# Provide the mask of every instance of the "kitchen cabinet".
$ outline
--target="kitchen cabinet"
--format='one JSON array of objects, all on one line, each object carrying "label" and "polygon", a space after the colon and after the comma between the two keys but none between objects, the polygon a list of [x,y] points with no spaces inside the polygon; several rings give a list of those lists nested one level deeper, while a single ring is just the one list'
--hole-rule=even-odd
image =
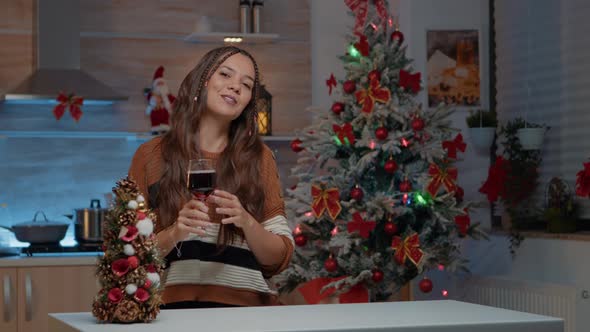
[{"label": "kitchen cabinet", "polygon": [[54,266],[32,267],[8,267],[0,268],[0,277],[2,281],[0,311],[2,318],[0,322],[0,331],[7,332],[43,332],[48,331],[48,313],[69,312],[86,312],[91,311],[93,298],[97,294],[99,287],[95,274],[96,268],[93,264],[86,266]]}]

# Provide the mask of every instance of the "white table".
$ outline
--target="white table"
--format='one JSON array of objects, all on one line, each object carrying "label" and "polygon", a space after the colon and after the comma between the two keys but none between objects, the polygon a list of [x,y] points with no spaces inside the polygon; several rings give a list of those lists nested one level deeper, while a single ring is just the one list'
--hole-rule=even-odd
[{"label": "white table", "polygon": [[262,307],[168,310],[161,311],[156,320],[149,324],[97,324],[91,313],[62,313],[49,315],[49,332],[83,331],[88,332],[132,331],[145,332],[157,331],[176,332],[180,331],[217,332],[242,331],[262,332],[271,331],[296,332],[342,331],[357,332],[363,331],[462,332],[519,332],[524,331],[547,332],[564,332],[564,323],[562,319],[507,310],[455,301],[418,301],[414,302],[396,302],[384,303],[309,305]]}]

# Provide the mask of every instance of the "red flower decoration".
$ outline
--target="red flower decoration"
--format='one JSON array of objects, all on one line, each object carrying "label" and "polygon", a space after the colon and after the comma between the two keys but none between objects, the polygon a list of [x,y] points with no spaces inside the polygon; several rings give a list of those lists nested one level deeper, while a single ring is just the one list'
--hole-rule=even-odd
[{"label": "red flower decoration", "polygon": [[123,258],[122,258],[113,262],[111,268],[114,274],[118,277],[124,276],[130,269],[130,265],[127,259]]},{"label": "red flower decoration", "polygon": [[143,288],[138,288],[134,294],[134,299],[139,302],[142,303],[149,299],[150,295],[148,291]]},{"label": "red flower decoration", "polygon": [[480,193],[486,194],[489,202],[494,202],[500,197],[504,195],[504,184],[507,179],[507,172],[508,162],[504,160],[502,156],[498,156],[494,164],[490,168],[488,173],[488,177],[486,181],[479,190]]},{"label": "red flower decoration", "polygon": [[365,35],[361,35],[360,37],[360,41],[354,44],[354,46],[364,57],[369,56],[370,53],[369,44]]},{"label": "red flower decoration", "polygon": [[458,158],[457,157],[457,150],[462,151],[460,152],[465,152],[466,148],[466,144],[463,141],[462,133],[461,135],[460,133],[451,141],[443,141],[442,146],[444,150],[445,148],[448,152],[448,157],[454,159]]},{"label": "red flower decoration", "polygon": [[123,296],[123,291],[119,288],[112,288],[108,293],[108,298],[111,302],[116,303],[120,302],[122,300]]},{"label": "red flower decoration", "polygon": [[399,80],[399,86],[402,87],[407,90],[410,89],[413,93],[417,93],[420,89],[420,87],[421,73],[411,74],[408,72],[402,69],[401,71],[400,69]]},{"label": "red flower decoration", "polygon": [[363,105],[362,112],[367,113],[371,113],[374,107],[375,101],[385,104],[390,100],[390,92],[387,88],[383,88],[380,86],[380,82],[376,80],[371,80],[369,89],[363,89],[356,92],[355,95],[356,99],[359,104]]},{"label": "red flower decoration", "polygon": [[138,231],[137,227],[132,225],[127,225],[129,226],[122,226],[120,231],[119,238],[126,242],[130,242],[134,240],[138,235]]},{"label": "red flower decoration", "polygon": [[337,86],[337,82],[333,74],[332,72],[328,80],[326,80],[326,85],[328,86],[329,90],[329,95],[331,95],[333,87],[335,87]]},{"label": "red flower decoration", "polygon": [[156,272],[156,268],[154,264],[149,264],[148,266],[147,264],[146,271],[150,273],[154,273]]},{"label": "red flower decoration", "polygon": [[64,115],[66,109],[69,109],[71,115],[77,123],[83,114],[81,107],[83,103],[83,97],[75,96],[73,93],[66,96],[63,92],[61,92],[56,99],[58,103],[53,110],[53,113],[57,121]]},{"label": "red flower decoration", "polygon": [[347,229],[349,233],[353,232],[358,231],[361,237],[367,239],[369,236],[370,232],[374,229],[376,225],[376,221],[364,221],[362,217],[358,211],[353,214],[353,221],[347,222]]},{"label": "red flower decoration", "polygon": [[459,215],[455,217],[455,222],[457,226],[459,233],[461,236],[465,236],[470,225],[470,218],[467,212],[463,215]]},{"label": "red flower decoration", "polygon": [[139,265],[139,258],[138,260],[137,256],[131,256],[127,258],[127,260],[129,264],[131,269],[136,269]]},{"label": "red flower decoration", "polygon": [[577,173],[576,188],[576,195],[583,197],[587,197],[590,198],[590,162],[586,163],[584,163],[584,169],[580,171]]}]

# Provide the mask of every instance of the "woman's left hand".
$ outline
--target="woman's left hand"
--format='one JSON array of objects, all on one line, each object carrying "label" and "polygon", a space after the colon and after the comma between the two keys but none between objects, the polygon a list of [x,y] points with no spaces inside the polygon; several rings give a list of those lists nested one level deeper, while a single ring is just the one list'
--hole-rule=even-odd
[{"label": "woman's left hand", "polygon": [[228,192],[217,189],[208,198],[209,202],[217,204],[216,213],[226,216],[221,221],[222,224],[233,224],[237,227],[242,228],[248,228],[256,222],[254,218],[244,209],[238,197]]}]

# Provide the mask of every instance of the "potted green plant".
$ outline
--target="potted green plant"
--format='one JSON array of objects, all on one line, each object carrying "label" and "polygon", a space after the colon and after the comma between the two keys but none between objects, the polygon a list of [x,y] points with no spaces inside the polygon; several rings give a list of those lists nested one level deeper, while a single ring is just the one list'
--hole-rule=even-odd
[{"label": "potted green plant", "polygon": [[546,197],[546,207],[544,213],[544,218],[547,223],[547,228],[548,232],[557,233],[570,233],[576,231],[577,217],[577,208],[572,191],[567,183],[559,178],[555,177],[548,183],[545,193]]},{"label": "potted green plant", "polygon": [[480,110],[475,110],[477,111],[470,110],[466,120],[469,131],[470,138],[474,146],[478,149],[488,152],[493,142],[496,133],[497,121],[496,112],[493,110],[488,111]]}]

